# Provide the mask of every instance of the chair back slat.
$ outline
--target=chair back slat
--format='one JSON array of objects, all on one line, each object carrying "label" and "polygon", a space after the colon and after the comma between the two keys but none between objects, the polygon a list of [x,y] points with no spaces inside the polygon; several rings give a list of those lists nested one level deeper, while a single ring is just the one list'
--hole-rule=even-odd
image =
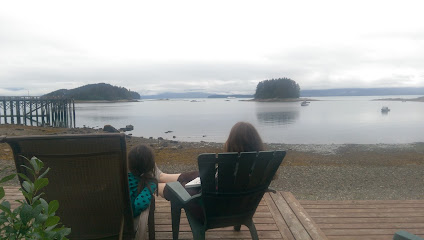
[{"label": "chair back slat", "polygon": [[48,201],[55,200],[59,201],[60,206],[56,214],[60,217],[63,224],[72,229],[69,239],[94,239],[118,236],[122,219],[125,218],[124,236],[129,237],[134,236],[134,230],[131,206],[129,196],[127,173],[125,134],[91,134],[89,135],[66,135],[44,136],[9,137],[5,140],[13,149],[17,171],[27,175],[26,169],[20,165],[29,165],[23,156],[29,159],[34,156],[38,157],[44,164],[45,168],[52,168],[46,176],[49,180],[49,185],[41,190],[45,193],[43,197]]},{"label": "chair back slat", "polygon": [[218,154],[218,158],[216,160],[217,166],[216,173],[217,171],[216,186],[218,192],[226,192],[233,191],[234,187],[235,171],[238,158],[236,155],[229,153],[220,153],[222,154]]},{"label": "chair back slat", "polygon": [[259,152],[253,167],[249,183],[248,188],[254,188],[258,187],[261,183],[264,183],[263,179],[267,177],[264,173],[265,170],[273,159],[274,153],[275,152]]},{"label": "chair back slat", "polygon": [[[256,152],[243,152],[245,153],[241,153],[239,158],[238,159],[238,164],[236,178],[234,184],[234,190],[245,190],[249,184],[253,165],[255,162],[257,154]],[[240,163],[240,160],[242,160],[242,163]]]},{"label": "chair back slat", "polygon": [[200,154],[198,157],[199,170],[199,174],[201,178],[202,191],[207,192],[211,192],[215,191],[216,187],[215,179],[216,159],[216,154],[212,153],[213,154]]},{"label": "chair back slat", "polygon": [[[265,184],[269,182],[273,179],[276,172],[281,163],[281,161],[270,161],[264,171],[264,177],[262,178],[262,182],[259,184]],[[276,151],[273,157],[276,159],[281,159],[281,160],[285,157],[286,153],[285,151]]]}]

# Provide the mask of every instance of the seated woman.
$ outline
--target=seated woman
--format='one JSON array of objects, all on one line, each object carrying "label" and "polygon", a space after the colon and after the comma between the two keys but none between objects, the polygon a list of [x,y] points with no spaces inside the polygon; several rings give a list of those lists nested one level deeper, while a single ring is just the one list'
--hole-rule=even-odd
[{"label": "seated woman", "polygon": [[[226,141],[224,145],[223,152],[253,152],[262,151],[265,149],[261,138],[259,134],[253,125],[249,123],[245,122],[237,122],[232,128]],[[204,217],[202,208],[198,202],[191,202],[189,206],[184,206],[190,208],[190,212],[194,218],[200,221],[204,221]],[[188,191],[190,195],[195,195],[193,194],[199,193],[200,188],[189,188]],[[218,177],[218,169],[217,167],[215,177],[216,181]],[[234,230],[240,230],[240,226],[236,226]],[[166,193],[169,191],[168,188],[164,188]]]}]

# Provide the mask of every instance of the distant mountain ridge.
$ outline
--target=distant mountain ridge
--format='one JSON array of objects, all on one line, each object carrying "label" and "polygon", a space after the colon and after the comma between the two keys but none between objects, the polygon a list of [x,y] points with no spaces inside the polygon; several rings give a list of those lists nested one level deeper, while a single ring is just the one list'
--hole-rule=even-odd
[{"label": "distant mountain ridge", "polygon": [[110,101],[125,100],[129,100],[140,99],[140,95],[136,92],[131,91],[123,87],[119,87],[104,83],[99,83],[95,84],[90,84],[70,90],[64,89],[57,90],[47,94],[42,95],[48,97],[68,97],[72,98],[76,100],[105,100]]},{"label": "distant mountain ridge", "polygon": [[[394,95],[424,95],[424,87],[415,88],[410,87],[406,88],[348,88],[332,89],[310,90],[300,90],[300,97],[312,97],[335,96],[371,96]],[[147,95],[141,96],[141,98],[148,99],[155,99],[178,98],[225,98],[229,97],[246,98],[252,98],[255,96],[252,94],[215,94],[200,92],[174,93],[170,92],[160,93],[162,94],[152,95]]]},{"label": "distant mountain ridge", "polygon": [[424,87],[415,88],[409,87],[403,88],[349,88],[333,89],[311,90],[301,90],[300,93],[301,97],[311,97],[332,96],[371,96],[394,95],[424,95]]},{"label": "distant mountain ridge", "polygon": [[144,99],[157,99],[176,98],[206,98],[213,94],[201,92],[190,92],[182,93],[164,92],[166,93],[162,93],[154,95],[142,95],[141,98]]},{"label": "distant mountain ridge", "polygon": [[210,98],[226,98],[230,97],[239,98],[252,98],[255,96],[253,95],[248,95],[236,94],[226,95],[214,94],[216,95],[211,95],[207,97]]}]

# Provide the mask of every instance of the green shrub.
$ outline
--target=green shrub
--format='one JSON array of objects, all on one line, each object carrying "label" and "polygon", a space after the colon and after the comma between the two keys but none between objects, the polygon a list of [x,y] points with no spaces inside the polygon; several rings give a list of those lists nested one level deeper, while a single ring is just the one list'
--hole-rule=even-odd
[{"label": "green shrub", "polygon": [[[67,239],[66,236],[70,234],[71,228],[66,228],[59,223],[60,219],[55,213],[59,207],[58,200],[53,200],[48,203],[41,197],[43,194],[40,190],[49,184],[48,178],[43,177],[49,172],[50,168],[41,173],[44,163],[36,157],[32,157],[29,161],[31,167],[24,166],[32,176],[27,176],[18,172],[18,175],[24,180],[20,189],[26,201],[17,200],[20,204],[17,208],[12,211],[10,203],[1,199],[5,197],[4,187],[0,186],[0,199],[2,201],[0,205],[0,239]],[[17,174],[12,174],[1,179],[0,184],[8,181],[14,178]]]}]

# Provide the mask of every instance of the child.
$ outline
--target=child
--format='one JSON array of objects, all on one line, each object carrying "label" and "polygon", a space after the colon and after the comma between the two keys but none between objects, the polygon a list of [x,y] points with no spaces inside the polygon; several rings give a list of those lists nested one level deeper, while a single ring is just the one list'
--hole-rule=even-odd
[{"label": "child", "polygon": [[142,211],[148,208],[153,194],[157,190],[158,181],[156,177],[156,167],[155,163],[154,154],[151,148],[145,145],[137,145],[130,150],[128,154],[128,162],[129,174],[128,172],[129,189],[134,218],[135,217],[139,216]]},{"label": "child", "polygon": [[169,200],[167,194],[163,191],[167,182],[172,182],[179,181],[183,186],[188,182],[199,176],[198,171],[187,172],[180,174],[172,174],[164,173],[156,166],[154,153],[152,149],[146,145],[141,144],[134,147],[128,152],[128,165],[129,171],[128,175],[130,195],[134,216],[137,217],[144,210],[148,208],[152,195],[157,189],[159,195]]}]

